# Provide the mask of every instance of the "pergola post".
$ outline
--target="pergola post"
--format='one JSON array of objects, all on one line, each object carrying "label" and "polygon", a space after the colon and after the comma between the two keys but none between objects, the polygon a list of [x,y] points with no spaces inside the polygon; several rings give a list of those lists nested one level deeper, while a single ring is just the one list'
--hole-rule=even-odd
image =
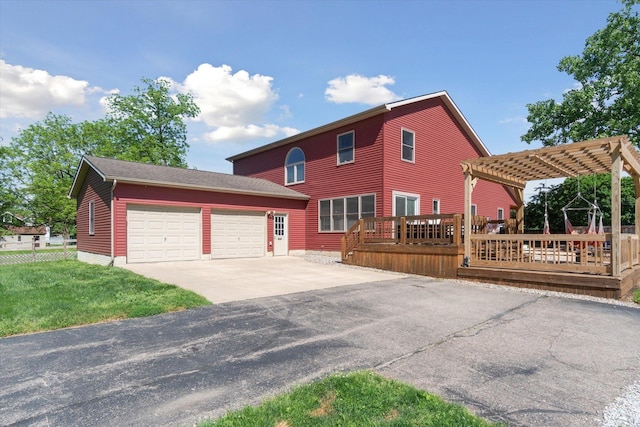
[{"label": "pergola post", "polygon": [[473,182],[473,178],[470,170],[468,168],[465,172],[464,212],[464,256],[465,260],[470,260],[471,254],[471,233],[472,235],[471,226],[472,222],[471,209],[472,202]]},{"label": "pergola post", "polygon": [[524,234],[524,193],[522,189],[514,188],[517,200],[516,223],[516,234]]},{"label": "pergola post", "polygon": [[640,175],[634,174],[632,176],[634,185],[635,195],[635,229],[634,233],[640,236]]},{"label": "pergola post", "polygon": [[621,254],[620,252],[621,244],[621,174],[622,162],[620,152],[620,144],[612,144],[611,149],[611,230],[612,234],[611,249],[611,260],[612,276],[619,277],[621,273]]}]

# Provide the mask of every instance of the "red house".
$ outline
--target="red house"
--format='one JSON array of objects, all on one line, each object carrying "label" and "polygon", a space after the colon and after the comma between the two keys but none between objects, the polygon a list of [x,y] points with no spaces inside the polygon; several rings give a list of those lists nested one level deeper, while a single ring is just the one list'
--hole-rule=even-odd
[{"label": "red house", "polygon": [[[464,208],[464,179],[460,165],[462,160],[491,155],[447,93],[443,91],[383,105],[320,127],[231,157],[234,174],[262,178],[311,196],[306,211],[305,229],[290,229],[291,235],[305,233],[306,250],[340,251],[340,238],[359,217],[462,213]],[[480,181],[473,194],[473,213],[495,219],[507,218],[515,201],[504,187],[491,183]]]},{"label": "red house", "polygon": [[[462,212],[464,207],[464,180],[460,165],[463,160],[489,155],[488,150],[445,91],[380,106],[297,135],[233,156],[234,175],[157,166],[85,156],[80,164],[69,196],[77,199],[77,240],[79,259],[107,264],[275,255],[300,255],[307,251],[340,251],[340,237],[360,217]],[[473,194],[475,213],[496,219],[508,216],[514,200],[504,187],[480,180]]]}]

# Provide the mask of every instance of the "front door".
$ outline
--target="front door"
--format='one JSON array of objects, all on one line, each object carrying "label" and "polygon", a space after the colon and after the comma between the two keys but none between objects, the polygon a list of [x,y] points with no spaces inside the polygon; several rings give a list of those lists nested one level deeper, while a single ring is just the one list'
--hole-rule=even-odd
[{"label": "front door", "polygon": [[288,256],[288,236],[287,215],[280,214],[276,214],[274,217],[274,250],[274,256]]}]

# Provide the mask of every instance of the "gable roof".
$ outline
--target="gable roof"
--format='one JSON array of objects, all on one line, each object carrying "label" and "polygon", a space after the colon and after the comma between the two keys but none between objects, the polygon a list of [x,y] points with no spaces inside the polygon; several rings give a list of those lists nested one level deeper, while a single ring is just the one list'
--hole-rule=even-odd
[{"label": "gable roof", "polygon": [[463,130],[482,154],[482,156],[490,156],[489,151],[445,90],[433,93],[406,99],[378,106],[354,115],[339,120],[295,135],[230,157],[226,159],[231,162],[279,147],[285,145],[297,142],[304,139],[367,119],[384,113],[398,107],[431,99],[440,98]]},{"label": "gable roof", "polygon": [[147,164],[84,155],[78,167],[75,178],[69,193],[69,197],[74,198],[78,196],[89,168],[93,169],[102,177],[105,182],[113,182],[167,187],[250,195],[291,199],[308,200],[309,196],[288,188],[263,179],[221,173]]}]

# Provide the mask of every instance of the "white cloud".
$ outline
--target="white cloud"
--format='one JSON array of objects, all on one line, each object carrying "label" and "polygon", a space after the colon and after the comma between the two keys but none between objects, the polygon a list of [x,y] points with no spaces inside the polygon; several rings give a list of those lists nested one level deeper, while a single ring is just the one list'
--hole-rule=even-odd
[{"label": "white cloud", "polygon": [[345,77],[339,77],[328,82],[328,87],[325,91],[325,98],[330,102],[339,103],[361,103],[371,105],[378,105],[393,101],[401,98],[385,86],[395,84],[395,80],[391,77],[383,75],[375,77],[367,77],[356,74],[352,74]]},{"label": "white cloud", "polygon": [[61,75],[53,76],[45,71],[6,63],[4,60],[0,60],[0,118],[23,118],[38,119],[42,117],[49,111],[61,106],[80,106],[85,104],[85,95],[104,91],[97,87],[90,87],[88,82]]},{"label": "white cloud", "polygon": [[226,141],[243,142],[258,138],[264,138],[287,137],[297,134],[299,130],[288,127],[282,127],[272,124],[268,124],[261,126],[251,124],[243,126],[225,126],[219,127],[213,131],[206,134],[205,139],[211,142],[216,143]]},{"label": "white cloud", "polygon": [[520,116],[517,116],[513,117],[508,117],[504,119],[498,121],[498,124],[519,124],[528,123],[527,119],[524,117]]},{"label": "white cloud", "polygon": [[[205,139],[211,142],[232,141],[245,141],[257,138],[271,138],[298,133],[297,130],[272,124],[265,124],[265,116],[272,110],[273,106],[278,99],[278,95],[272,86],[273,77],[258,74],[250,75],[246,70],[241,70],[234,73],[230,66],[224,65],[217,67],[204,62],[194,72],[188,75],[182,83],[171,82],[173,87],[180,92],[188,92],[192,94],[195,102],[200,108],[201,112],[196,120],[216,129],[205,135]],[[285,105],[283,109],[285,118],[291,113]]]},{"label": "white cloud", "polygon": [[231,66],[225,65],[215,67],[209,64],[201,64],[194,72],[187,76],[184,82],[178,86],[179,90],[187,91],[193,94],[195,102],[199,105],[201,112],[199,118],[208,125],[217,127],[246,125],[261,120],[278,98],[277,93],[271,88],[272,77],[255,74],[251,77],[247,71],[241,70],[233,74]]}]

